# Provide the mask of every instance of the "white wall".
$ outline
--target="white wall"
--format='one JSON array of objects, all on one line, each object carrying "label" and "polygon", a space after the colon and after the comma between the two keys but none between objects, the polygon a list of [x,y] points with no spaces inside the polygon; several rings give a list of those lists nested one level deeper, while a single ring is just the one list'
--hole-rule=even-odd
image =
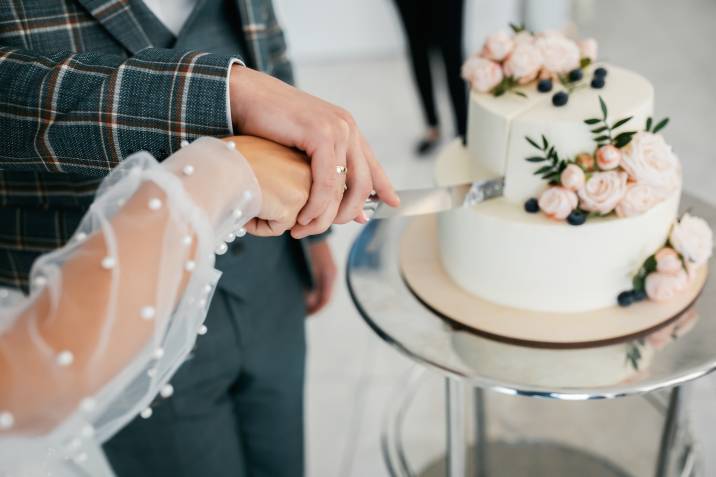
[{"label": "white wall", "polygon": [[[403,52],[403,40],[401,28],[392,0],[275,0],[277,9],[287,33],[292,56],[296,61],[319,61],[358,57],[394,55]],[[520,11],[518,0],[466,0],[466,52],[472,52],[478,48],[485,34],[506,26],[508,22],[518,20]]]}]

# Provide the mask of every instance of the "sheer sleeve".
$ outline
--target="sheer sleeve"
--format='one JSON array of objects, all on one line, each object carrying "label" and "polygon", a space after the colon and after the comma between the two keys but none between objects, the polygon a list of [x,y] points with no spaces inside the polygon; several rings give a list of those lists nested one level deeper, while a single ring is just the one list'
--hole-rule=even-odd
[{"label": "sheer sleeve", "polygon": [[51,456],[53,460],[82,461],[84,441],[105,440],[138,414],[147,417],[151,412],[150,404],[157,395],[168,397],[172,391],[168,381],[193,347],[197,335],[206,332],[203,322],[219,273],[214,268],[214,255],[226,252],[228,242],[245,233],[241,226],[260,210],[260,190],[251,168],[232,143],[205,137],[185,146],[161,165],[148,153],[139,153],[127,159],[104,180],[95,200],[71,241],[64,247],[37,260],[31,274],[31,291],[28,297],[3,290],[0,294],[0,472]]}]

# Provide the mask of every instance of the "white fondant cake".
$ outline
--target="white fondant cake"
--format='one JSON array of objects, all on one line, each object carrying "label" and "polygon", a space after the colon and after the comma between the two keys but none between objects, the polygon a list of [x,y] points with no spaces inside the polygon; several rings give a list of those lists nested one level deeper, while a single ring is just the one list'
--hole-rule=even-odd
[{"label": "white fondant cake", "polygon": [[[555,221],[543,215],[525,213],[521,202],[512,201],[505,197],[488,201],[472,208],[456,209],[438,216],[438,240],[444,268],[454,282],[469,292],[501,305],[538,311],[581,312],[615,305],[617,294],[631,286],[632,277],[643,261],[664,243],[677,214],[680,194],[676,192],[668,199],[642,215],[624,219],[614,217],[596,218],[577,228]],[[482,178],[484,174],[474,172],[473,158],[457,141],[443,151],[437,162],[437,181],[442,185],[462,182],[467,178]]]},{"label": "white fondant cake", "polygon": [[[518,30],[513,34],[502,32],[489,38],[481,52],[467,61],[462,73],[472,86],[469,108],[467,148],[456,142],[445,149],[438,159],[436,178],[439,186],[505,176],[504,196],[470,208],[453,210],[438,216],[439,250],[446,273],[464,290],[498,304],[521,309],[565,313],[583,312],[620,304],[625,305],[647,298],[664,300],[685,287],[691,268],[703,267],[711,253],[712,234],[703,220],[690,218],[680,229],[691,238],[688,246],[673,245],[681,192],[681,164],[658,133],[668,121],[652,121],[654,90],[650,82],[636,73],[608,64],[595,65],[596,41],[576,43],[555,32],[536,34]],[[690,259],[688,248],[699,249],[697,259]]]}]

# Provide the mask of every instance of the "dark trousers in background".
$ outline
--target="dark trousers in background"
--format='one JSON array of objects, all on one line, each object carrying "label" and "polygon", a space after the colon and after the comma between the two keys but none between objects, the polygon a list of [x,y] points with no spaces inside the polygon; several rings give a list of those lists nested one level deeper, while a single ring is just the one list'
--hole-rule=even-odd
[{"label": "dark trousers in background", "polygon": [[430,65],[430,51],[436,49],[441,55],[445,66],[448,86],[458,135],[464,137],[466,128],[467,112],[467,100],[466,87],[460,75],[463,58],[463,30],[464,0],[395,0],[402,20],[409,48],[412,69],[427,124],[432,127],[437,127],[439,123],[435,102]]}]

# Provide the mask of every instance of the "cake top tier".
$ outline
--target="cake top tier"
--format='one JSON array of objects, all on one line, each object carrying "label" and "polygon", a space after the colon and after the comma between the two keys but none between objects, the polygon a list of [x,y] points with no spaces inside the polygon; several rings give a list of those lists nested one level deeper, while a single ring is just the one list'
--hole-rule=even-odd
[{"label": "cake top tier", "polygon": [[[585,124],[585,119],[600,117],[600,100],[609,106],[608,125],[613,125],[623,118],[631,118],[626,127],[631,131],[642,130],[653,111],[654,90],[650,82],[638,74],[612,65],[596,63],[597,43],[591,39],[575,41],[558,32],[531,33],[515,27],[515,32],[503,31],[489,37],[481,51],[467,60],[463,68],[463,75],[472,87],[467,143],[473,165],[473,176],[505,175],[505,197],[518,204],[538,194],[544,187],[543,177],[536,173],[535,164],[524,160],[536,154],[525,137],[538,138],[546,136],[561,158],[575,157],[583,153],[594,154],[600,134],[595,135],[594,130],[604,126]],[[606,128],[603,134],[616,136],[621,130]],[[620,140],[613,143],[621,147],[627,143]]]},{"label": "cake top tier", "polygon": [[[558,107],[553,104],[553,95],[540,92],[533,83],[521,87],[498,97],[489,93],[481,93],[475,90],[471,90],[471,99],[491,113],[510,119],[518,117],[538,119],[545,122],[576,121],[582,122],[585,118],[593,116],[599,112],[599,97],[603,97],[613,115],[618,116],[643,108],[646,103],[653,103],[654,91],[652,84],[643,76],[623,68],[603,63],[583,68],[585,76],[593,75],[595,70],[601,69],[607,72],[603,85],[600,89],[590,88],[587,81],[575,84],[567,103]],[[567,88],[555,84],[551,92],[556,93],[563,92],[567,93]]]}]

